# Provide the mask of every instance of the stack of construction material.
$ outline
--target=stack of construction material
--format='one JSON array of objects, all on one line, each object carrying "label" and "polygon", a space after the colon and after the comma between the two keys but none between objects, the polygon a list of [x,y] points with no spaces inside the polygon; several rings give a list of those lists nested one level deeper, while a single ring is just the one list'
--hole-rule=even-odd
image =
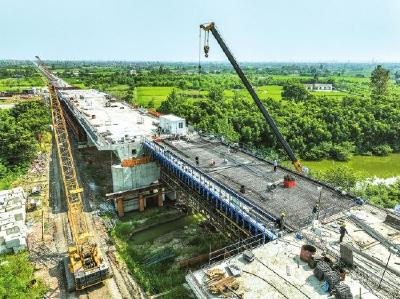
[{"label": "stack of construction material", "polygon": [[15,252],[25,249],[27,245],[26,241],[27,227],[25,223],[26,215],[26,195],[24,191],[21,187],[0,191],[0,254],[14,251]]},{"label": "stack of construction material", "polygon": [[325,261],[321,261],[317,263],[317,265],[314,270],[314,274],[317,278],[317,279],[321,281],[322,280],[325,278],[325,274],[332,271],[330,270],[332,270],[328,263],[326,263]]},{"label": "stack of construction material", "polygon": [[227,297],[231,292],[239,289],[239,282],[232,276],[226,276],[224,269],[214,268],[207,271],[206,272],[207,279],[206,283],[210,292],[215,295],[223,295]]},{"label": "stack of construction material", "polygon": [[337,284],[334,289],[335,298],[338,299],[353,299],[353,295],[352,294],[349,286],[341,282]]},{"label": "stack of construction material", "polygon": [[352,294],[350,289],[347,285],[340,281],[341,279],[340,273],[338,271],[334,271],[327,262],[323,261],[319,261],[316,266],[314,270],[314,275],[320,280],[325,280],[327,284],[328,288],[327,288],[331,293],[335,294],[335,298],[340,299],[353,299]]},{"label": "stack of construction material", "polygon": [[331,292],[340,281],[340,276],[338,272],[334,271],[330,271],[325,273],[325,279],[327,282],[329,286],[329,289]]}]

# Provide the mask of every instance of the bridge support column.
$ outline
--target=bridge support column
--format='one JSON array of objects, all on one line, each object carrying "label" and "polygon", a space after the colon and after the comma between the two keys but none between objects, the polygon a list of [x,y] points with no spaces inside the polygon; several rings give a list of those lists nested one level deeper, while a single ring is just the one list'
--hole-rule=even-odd
[{"label": "bridge support column", "polygon": [[118,197],[116,200],[117,204],[117,208],[118,216],[120,217],[124,217],[124,198],[122,197]]},{"label": "bridge support column", "polygon": [[162,207],[163,205],[163,198],[164,200],[163,194],[161,188],[158,190],[158,207]]},{"label": "bridge support column", "polygon": [[145,199],[143,195],[139,195],[139,211],[142,212],[144,211],[145,205]]}]

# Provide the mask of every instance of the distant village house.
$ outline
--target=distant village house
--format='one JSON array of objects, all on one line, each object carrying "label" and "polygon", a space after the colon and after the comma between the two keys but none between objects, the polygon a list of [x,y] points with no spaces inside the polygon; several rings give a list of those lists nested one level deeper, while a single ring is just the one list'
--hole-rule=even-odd
[{"label": "distant village house", "polygon": [[332,91],[333,89],[333,88],[332,84],[325,84],[319,83],[316,83],[312,84],[304,84],[304,87],[309,91]]}]

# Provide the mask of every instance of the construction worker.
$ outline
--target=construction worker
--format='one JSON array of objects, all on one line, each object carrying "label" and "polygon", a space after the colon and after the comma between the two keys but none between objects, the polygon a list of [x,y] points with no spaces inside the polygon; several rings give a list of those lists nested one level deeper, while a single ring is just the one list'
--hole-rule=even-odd
[{"label": "construction worker", "polygon": [[278,164],[276,160],[275,159],[273,163],[274,171],[275,173],[277,170],[277,168]]},{"label": "construction worker", "polygon": [[280,215],[280,218],[277,218],[276,222],[279,229],[282,229],[284,226],[284,220],[285,216],[286,216],[284,212],[283,211]]},{"label": "construction worker", "polygon": [[346,228],[346,225],[343,221],[340,226],[340,237],[339,242],[340,244],[343,240],[345,234],[348,234],[348,232]]},{"label": "construction worker", "polygon": [[245,186],[243,185],[241,185],[240,190],[241,193],[245,193]]},{"label": "construction worker", "polygon": [[313,216],[313,220],[317,220],[318,219],[319,205],[320,204],[316,203],[312,211]]}]

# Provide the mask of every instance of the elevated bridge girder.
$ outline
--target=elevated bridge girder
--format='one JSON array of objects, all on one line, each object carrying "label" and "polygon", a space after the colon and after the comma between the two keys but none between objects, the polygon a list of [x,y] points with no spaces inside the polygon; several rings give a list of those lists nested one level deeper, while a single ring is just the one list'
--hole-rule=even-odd
[{"label": "elevated bridge girder", "polygon": [[197,203],[203,206],[198,208],[198,211],[207,207],[212,207],[212,214],[229,223],[240,234],[245,236],[256,235],[262,236],[263,241],[272,240],[277,239],[277,233],[274,227],[276,218],[264,211],[241,196],[232,190],[218,182],[203,172],[166,149],[161,145],[152,140],[144,139],[143,142],[144,149],[148,155],[159,162],[163,170],[161,179],[166,180],[166,174],[170,181],[176,181],[175,185],[190,190],[203,199],[203,202]]}]

